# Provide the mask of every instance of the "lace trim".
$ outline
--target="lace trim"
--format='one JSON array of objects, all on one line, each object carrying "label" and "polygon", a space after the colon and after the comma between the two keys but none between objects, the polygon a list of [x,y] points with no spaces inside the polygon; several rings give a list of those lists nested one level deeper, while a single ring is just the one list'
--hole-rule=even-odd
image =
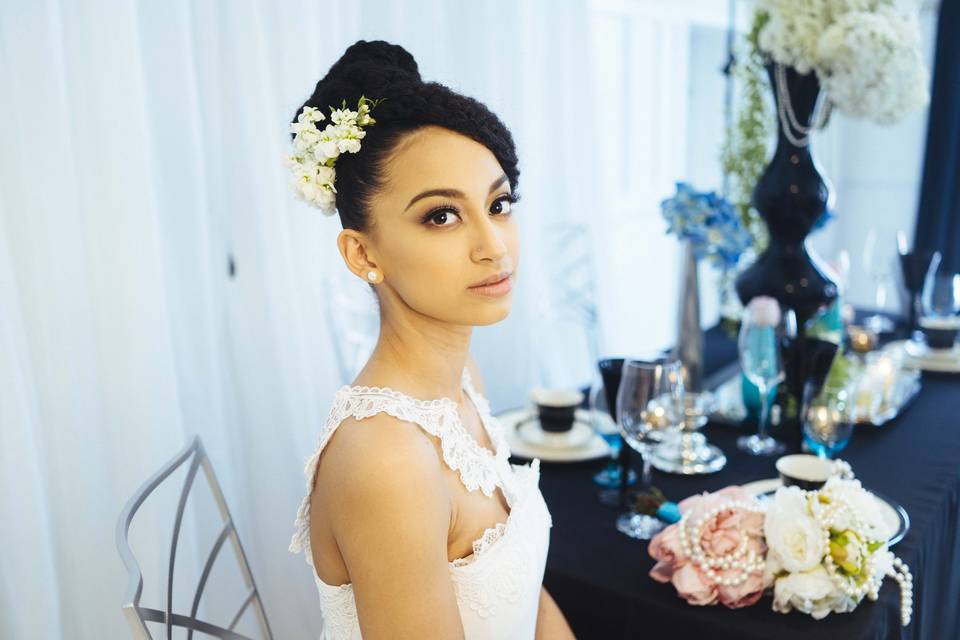
[{"label": "lace trim", "polygon": [[[545,561],[537,555],[545,552],[545,548],[528,535],[534,522],[546,516],[548,525],[552,527],[552,519],[542,497],[536,494],[539,482],[540,460],[535,458],[531,463],[523,465],[510,465],[516,487],[520,494],[506,521],[488,529],[474,544],[474,556],[468,556],[473,562],[459,562],[467,559],[457,559],[450,563],[451,575],[458,601],[484,619],[495,616],[502,605],[520,603],[539,587],[540,577],[533,583],[531,577],[535,563]],[[324,632],[332,632],[331,638],[347,638],[357,627],[356,607],[352,584],[328,585],[315,576],[315,581],[320,588],[321,606],[324,616]],[[485,558],[498,542],[505,547],[493,564],[476,562],[480,558]],[[519,527],[508,543],[505,535]],[[470,565],[461,572],[456,567]]]},{"label": "lace trim", "polygon": [[[306,493],[301,503],[294,523],[295,529],[288,550],[294,553],[305,551],[308,563],[313,567],[309,538],[310,497],[321,452],[337,426],[348,416],[359,420],[383,412],[404,421],[416,423],[429,433],[440,439],[443,458],[446,465],[459,473],[461,480],[469,491],[481,490],[489,498],[497,486],[504,487],[497,467],[509,458],[509,446],[498,423],[489,415],[489,404],[483,396],[476,392],[468,369],[464,368],[461,378],[462,384],[478,411],[482,423],[496,448],[495,456],[471,437],[460,421],[455,400],[445,397],[429,400],[419,399],[386,387],[355,386],[343,385],[336,393],[317,447],[305,464],[304,473],[307,478]],[[505,495],[509,503],[512,495]]]},{"label": "lace trim", "polygon": [[498,523],[493,527],[487,528],[480,537],[472,542],[472,554],[466,557],[454,559],[450,564],[455,567],[467,566],[474,563],[485,553],[491,548],[494,543],[503,538],[507,530],[509,518],[507,522]]}]

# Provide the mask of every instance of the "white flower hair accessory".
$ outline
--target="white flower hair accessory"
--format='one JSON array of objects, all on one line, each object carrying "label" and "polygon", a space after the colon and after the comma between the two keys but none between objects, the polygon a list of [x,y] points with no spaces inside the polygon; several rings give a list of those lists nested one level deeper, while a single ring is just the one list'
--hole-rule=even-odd
[{"label": "white flower hair accessory", "polygon": [[386,98],[371,100],[361,95],[356,111],[347,109],[345,99],[338,110],[331,107],[330,122],[321,132],[315,124],[326,119],[320,109],[310,106],[304,106],[295,123],[290,123],[290,131],[295,134],[293,142],[293,152],[285,156],[285,161],[292,173],[291,184],[298,198],[319,209],[327,216],[336,215],[335,163],[341,153],[355,153],[361,149],[360,141],[367,134],[362,128],[373,124],[377,121],[370,115],[370,111]]}]

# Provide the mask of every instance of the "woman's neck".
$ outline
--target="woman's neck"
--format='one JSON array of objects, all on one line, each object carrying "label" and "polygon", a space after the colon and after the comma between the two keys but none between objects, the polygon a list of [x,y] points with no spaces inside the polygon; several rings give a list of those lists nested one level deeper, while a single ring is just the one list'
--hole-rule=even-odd
[{"label": "woman's neck", "polygon": [[426,319],[418,322],[407,322],[399,325],[381,322],[381,330],[377,344],[366,365],[357,376],[358,384],[366,384],[370,386],[387,386],[421,399],[449,398],[461,403],[462,374],[466,364],[472,330],[472,326],[454,325]]}]

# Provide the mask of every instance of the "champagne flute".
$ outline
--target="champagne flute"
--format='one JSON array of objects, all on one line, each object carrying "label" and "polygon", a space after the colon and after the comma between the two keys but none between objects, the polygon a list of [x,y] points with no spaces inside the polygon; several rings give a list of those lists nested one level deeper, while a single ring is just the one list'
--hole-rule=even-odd
[{"label": "champagne flute", "polygon": [[767,425],[770,408],[769,394],[774,387],[784,380],[785,376],[780,350],[780,343],[786,329],[784,317],[776,300],[766,296],[757,296],[749,302],[742,321],[738,339],[738,352],[740,364],[744,374],[758,388],[761,404],[761,412],[758,424],[758,433],[738,438],[737,445],[740,450],[752,455],[777,455],[785,450],[784,444],[767,435]]},{"label": "champagne flute", "polygon": [[892,261],[886,251],[881,248],[880,243],[881,235],[874,229],[870,229],[865,240],[863,258],[864,269],[873,281],[875,289],[875,301],[876,313],[864,319],[864,326],[878,334],[892,331],[895,327],[893,321],[881,312],[887,311],[887,302],[888,286],[892,279],[894,273]]},{"label": "champagne flute", "polygon": [[[624,360],[621,381],[617,395],[617,423],[625,442],[642,456],[643,466],[640,483],[642,490],[650,490],[650,460],[651,446],[659,442],[650,436],[656,432],[678,431],[684,424],[684,404],[681,362],[675,359],[647,360]],[[616,525],[619,531],[635,539],[650,539],[666,525],[658,518],[631,510],[617,517]]]}]

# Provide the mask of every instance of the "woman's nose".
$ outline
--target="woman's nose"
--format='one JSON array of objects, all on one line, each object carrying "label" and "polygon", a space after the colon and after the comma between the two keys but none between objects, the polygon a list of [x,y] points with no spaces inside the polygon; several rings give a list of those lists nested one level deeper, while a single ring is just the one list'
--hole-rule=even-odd
[{"label": "woman's nose", "polygon": [[475,226],[478,236],[476,240],[475,257],[481,259],[490,259],[494,261],[499,261],[507,253],[508,248],[503,235],[510,232],[501,225],[498,225],[495,221],[488,216],[485,216],[482,222]]}]

